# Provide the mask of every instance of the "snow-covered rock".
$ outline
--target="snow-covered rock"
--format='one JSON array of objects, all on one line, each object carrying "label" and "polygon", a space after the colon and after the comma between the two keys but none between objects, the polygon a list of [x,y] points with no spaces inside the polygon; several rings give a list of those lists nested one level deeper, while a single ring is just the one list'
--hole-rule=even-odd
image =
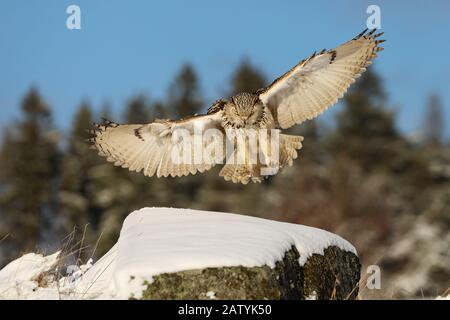
[{"label": "snow-covered rock", "polygon": [[[82,274],[77,282],[60,279],[58,283],[59,298],[95,299],[164,298],[222,299],[227,298],[293,298],[300,299],[313,296],[318,299],[331,298],[351,298],[356,296],[360,267],[355,248],[345,240],[334,234],[310,227],[233,214],[182,209],[160,208],[146,208],[131,213],[124,222],[118,242],[108,253]],[[9,276],[17,264],[7,266]],[[36,287],[32,290],[37,294],[42,288]],[[32,298],[28,294],[23,298]]]},{"label": "snow-covered rock", "polygon": [[58,262],[59,251],[46,257],[40,254],[31,253],[23,255],[22,257],[13,261],[0,270],[0,299],[38,299],[42,297],[43,299],[52,298],[58,298],[53,289],[46,287],[54,283],[54,279],[49,272],[51,269],[55,268]]}]

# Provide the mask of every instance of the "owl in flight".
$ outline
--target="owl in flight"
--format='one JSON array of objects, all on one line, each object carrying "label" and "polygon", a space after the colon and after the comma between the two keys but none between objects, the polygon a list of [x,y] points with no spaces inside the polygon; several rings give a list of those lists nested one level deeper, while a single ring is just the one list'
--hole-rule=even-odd
[{"label": "owl in flight", "polygon": [[152,177],[179,177],[206,171],[218,164],[224,164],[219,174],[227,181],[237,183],[260,182],[268,176],[276,173],[285,166],[291,166],[293,161],[297,156],[297,152],[302,146],[303,136],[283,134],[282,130],[314,118],[333,105],[342,97],[350,85],[364,72],[371,62],[383,48],[378,45],[385,40],[377,40],[382,33],[375,34],[375,28],[368,33],[367,29],[354,38],[332,50],[323,50],[303,60],[267,87],[251,93],[243,92],[226,99],[217,100],[208,110],[206,114],[196,115],[178,120],[158,119],[148,124],[132,124],[120,125],[107,120],[102,124],[94,124],[90,141],[99,154],[116,165]]}]

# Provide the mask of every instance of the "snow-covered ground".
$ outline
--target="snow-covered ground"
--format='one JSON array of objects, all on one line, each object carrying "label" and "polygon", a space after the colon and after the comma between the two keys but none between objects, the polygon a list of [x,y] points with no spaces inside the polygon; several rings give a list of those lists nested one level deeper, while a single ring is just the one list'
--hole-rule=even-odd
[{"label": "snow-covered ground", "polygon": [[[384,259],[392,263],[403,266],[399,270],[390,272],[390,278],[385,278],[386,287],[386,291],[415,294],[419,296],[425,291],[427,297],[433,297],[439,294],[444,295],[443,291],[448,289],[450,282],[448,269],[450,265],[450,233],[439,226],[439,224],[430,222],[427,216],[417,218],[415,222],[408,231],[398,236],[398,240],[390,247],[388,252],[384,255]],[[437,279],[441,279],[439,281],[442,285],[439,289],[435,288]]]},{"label": "snow-covered ground", "polygon": [[324,249],[330,246],[336,246],[342,249],[356,254],[356,250],[350,243],[334,234],[315,228],[234,214],[183,209],[161,208],[145,208],[132,213],[126,218],[121,231],[119,240],[113,248],[93,265],[89,264],[82,267],[70,276],[59,279],[52,279],[50,270],[57,268],[59,262],[58,253],[45,257],[35,254],[28,254],[12,262],[0,271],[0,299],[126,299],[132,296],[139,298],[142,291],[144,281],[151,282],[153,276],[163,273],[211,267],[238,266],[252,267],[266,265],[274,267],[276,262],[282,259],[286,251],[295,246],[300,254],[299,263],[303,265],[313,253],[323,254]]}]

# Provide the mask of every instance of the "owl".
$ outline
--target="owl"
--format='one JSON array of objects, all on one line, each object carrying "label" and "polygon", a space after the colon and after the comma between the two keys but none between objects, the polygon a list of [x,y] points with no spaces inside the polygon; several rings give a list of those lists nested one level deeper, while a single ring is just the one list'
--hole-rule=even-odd
[{"label": "owl", "polygon": [[292,164],[302,146],[303,137],[296,135],[286,134],[283,130],[316,117],[343,97],[348,88],[366,69],[383,48],[378,45],[386,40],[378,40],[383,33],[376,34],[374,28],[369,33],[367,29],[351,40],[331,50],[316,51],[269,85],[254,92],[243,92],[225,99],[218,100],[209,107],[206,114],[196,115],[177,120],[159,119],[147,124],[119,124],[106,120],[101,124],[94,124],[89,141],[98,153],[114,164],[133,171],[140,172],[149,177],[180,177],[206,171],[219,164],[223,165],[219,175],[226,180],[236,183],[260,182],[269,176],[277,173],[283,168]]}]

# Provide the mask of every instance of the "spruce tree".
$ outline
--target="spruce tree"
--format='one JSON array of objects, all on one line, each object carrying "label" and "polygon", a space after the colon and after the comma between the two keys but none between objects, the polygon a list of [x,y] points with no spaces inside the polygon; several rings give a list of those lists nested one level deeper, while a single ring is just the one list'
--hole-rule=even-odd
[{"label": "spruce tree", "polygon": [[94,200],[95,196],[92,190],[96,180],[92,176],[93,169],[99,162],[99,157],[91,150],[89,144],[85,141],[89,136],[88,130],[91,129],[92,123],[94,119],[90,106],[86,103],[82,103],[79,108],[75,116],[68,141],[68,145],[63,162],[60,197],[61,205],[61,215],[63,215],[63,232],[67,234],[75,228],[79,231],[83,231],[86,226],[89,225],[87,229],[90,241],[97,230],[98,225],[101,213],[101,209],[95,204]]},{"label": "spruce tree", "polygon": [[431,94],[428,99],[426,107],[426,110],[424,126],[424,134],[425,142],[429,145],[433,147],[439,147],[442,143],[442,138],[444,130],[444,117],[442,108],[442,104],[440,98],[437,94]]},{"label": "spruce tree", "polygon": [[168,103],[173,117],[178,118],[190,116],[200,112],[202,107],[203,103],[200,93],[200,88],[197,75],[191,64],[184,64],[175,78],[168,91]]},{"label": "spruce tree", "polygon": [[126,123],[135,124],[142,124],[150,122],[150,108],[146,96],[140,95],[131,99],[128,104],[125,111],[124,115],[124,119]]},{"label": "spruce tree", "polygon": [[247,92],[251,93],[266,86],[267,85],[267,81],[263,73],[256,68],[251,64],[249,60],[243,59],[231,77],[231,95],[243,92]]},{"label": "spruce tree", "polygon": [[0,179],[2,187],[0,195],[0,207],[9,233],[8,242],[13,249],[25,251],[34,250],[37,245],[46,238],[42,236],[44,231],[48,232],[52,227],[57,207],[57,188],[59,172],[59,164],[58,137],[52,127],[52,120],[50,108],[43,100],[36,89],[31,89],[21,103],[22,117],[20,121],[12,126],[9,134],[5,137],[0,155]]},{"label": "spruce tree", "polygon": [[337,114],[337,124],[336,131],[331,142],[332,153],[337,156],[341,155],[357,163],[365,170],[369,170],[375,167],[385,165],[392,161],[395,157],[399,135],[395,127],[394,119],[394,115],[385,108],[386,96],[383,89],[381,79],[370,67],[353,86],[344,98],[343,102],[344,106],[343,110]]}]

